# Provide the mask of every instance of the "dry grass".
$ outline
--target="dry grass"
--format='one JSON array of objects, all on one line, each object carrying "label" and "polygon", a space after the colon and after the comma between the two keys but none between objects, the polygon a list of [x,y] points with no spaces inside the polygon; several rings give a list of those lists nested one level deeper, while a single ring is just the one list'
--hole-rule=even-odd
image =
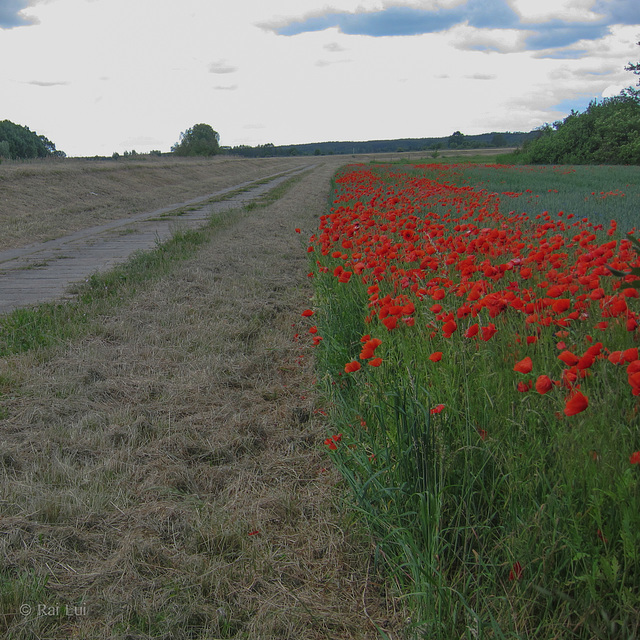
[{"label": "dry grass", "polygon": [[[311,232],[324,209],[333,167],[326,164],[305,177],[277,203],[245,215],[236,224],[221,230],[195,257],[109,315],[96,320],[89,336],[44,354],[30,353],[0,361],[0,441],[0,546],[0,635],[17,640],[36,638],[160,638],[341,639],[378,637],[374,623],[388,630],[398,629],[400,616],[372,564],[373,544],[340,506],[341,486],[320,444],[328,432],[316,410],[311,350],[292,338],[304,331],[300,310],[309,305],[307,254],[295,227]],[[37,604],[84,607],[49,616],[37,615]],[[34,607],[30,615],[19,614],[21,603]]]},{"label": "dry grass", "polygon": [[201,196],[250,180],[254,180],[299,166],[314,163],[314,159],[286,158],[246,159],[224,156],[209,158],[191,158],[143,156],[135,159],[121,159],[117,161],[76,159],[58,159],[23,162],[1,162],[0,167],[0,227],[4,230],[0,239],[0,250],[59,237],[78,230]]}]

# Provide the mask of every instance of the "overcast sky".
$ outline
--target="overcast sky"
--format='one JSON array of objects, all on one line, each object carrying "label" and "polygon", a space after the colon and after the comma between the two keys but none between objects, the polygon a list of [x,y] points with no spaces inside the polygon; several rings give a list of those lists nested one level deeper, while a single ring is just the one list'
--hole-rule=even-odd
[{"label": "overcast sky", "polygon": [[198,123],[209,123],[220,135],[223,146],[448,136],[457,129],[468,135],[496,131],[526,131],[584,108],[591,99],[617,94],[622,88],[635,84],[639,78],[623,69],[627,63],[640,61],[640,0],[8,0],[0,0],[0,116],[46,136],[70,156],[110,155],[114,152],[168,150],[186,128]]}]

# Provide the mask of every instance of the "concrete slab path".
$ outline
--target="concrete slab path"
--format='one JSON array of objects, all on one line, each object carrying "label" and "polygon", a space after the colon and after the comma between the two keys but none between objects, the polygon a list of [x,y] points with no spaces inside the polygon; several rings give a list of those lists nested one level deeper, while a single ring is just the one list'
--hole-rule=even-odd
[{"label": "concrete slab path", "polygon": [[[159,242],[167,240],[176,229],[198,228],[204,225],[213,214],[243,206],[264,195],[289,178],[314,166],[305,165],[296,169],[257,180],[243,183],[211,194],[91,228],[84,229],[64,237],[19,248],[0,251],[0,314],[6,314],[18,308],[61,299],[69,299],[73,297],[69,290],[73,283],[85,280],[94,273],[106,270],[124,261],[136,251],[153,249]],[[215,198],[224,198],[220,201],[210,202]],[[176,215],[177,210],[189,208]]]}]

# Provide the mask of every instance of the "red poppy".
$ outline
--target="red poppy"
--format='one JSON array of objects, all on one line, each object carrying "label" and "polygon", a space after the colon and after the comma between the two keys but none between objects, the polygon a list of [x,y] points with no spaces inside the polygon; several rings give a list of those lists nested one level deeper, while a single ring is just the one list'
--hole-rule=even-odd
[{"label": "red poppy", "polygon": [[432,353],[429,357],[429,359],[434,362],[438,362],[441,360],[442,356],[442,352],[438,352],[440,351]]},{"label": "red poppy", "polygon": [[326,444],[330,450],[335,450],[337,449],[337,445],[336,444],[332,439],[329,438],[324,441],[325,446]]},{"label": "red poppy", "polygon": [[445,407],[445,405],[443,404],[438,404],[430,410],[430,413],[433,414],[438,414],[442,412]]},{"label": "red poppy", "polygon": [[530,357],[527,357],[522,360],[516,363],[513,369],[514,371],[525,374],[530,373],[532,369],[532,361]]},{"label": "red poppy", "polygon": [[564,410],[564,415],[571,416],[577,414],[585,410],[588,406],[588,398],[578,391],[570,397],[566,402]]},{"label": "red poppy", "polygon": [[538,376],[535,386],[537,392],[541,394],[545,394],[551,390],[553,386],[553,382],[548,375],[543,375]]},{"label": "red poppy", "polygon": [[465,337],[470,338],[476,335],[479,331],[479,327],[478,323],[475,323],[468,328],[464,335]]},{"label": "red poppy", "polygon": [[508,579],[511,581],[516,580],[520,580],[523,575],[523,568],[520,562],[515,562],[512,567],[510,571]]},{"label": "red poppy", "polygon": [[308,317],[314,314],[313,310],[307,309],[303,311],[301,315],[304,317]]},{"label": "red poppy", "polygon": [[388,316],[384,318],[383,317],[382,323],[384,324],[388,331],[390,331],[396,328],[397,322],[397,318],[394,316]]},{"label": "red poppy", "polygon": [[579,362],[579,358],[574,354],[569,351],[564,351],[557,357],[562,361],[569,366],[574,366]]},{"label": "red poppy", "polygon": [[361,367],[360,363],[356,361],[348,362],[345,366],[345,372],[348,373],[354,372],[358,371]]},{"label": "red poppy", "polygon": [[630,464],[640,464],[640,451],[635,451],[630,457]]},{"label": "red poppy", "polygon": [[457,329],[457,324],[454,320],[450,320],[444,324],[443,327],[443,334],[445,338],[449,338]]},{"label": "red poppy", "polygon": [[482,330],[482,340],[487,341],[492,338],[495,333],[497,333],[497,329],[493,323],[491,323],[486,327],[482,327],[481,332]]},{"label": "red poppy", "polygon": [[381,366],[382,362],[382,358],[381,360],[380,356],[369,361],[368,363],[370,366],[377,367]]}]

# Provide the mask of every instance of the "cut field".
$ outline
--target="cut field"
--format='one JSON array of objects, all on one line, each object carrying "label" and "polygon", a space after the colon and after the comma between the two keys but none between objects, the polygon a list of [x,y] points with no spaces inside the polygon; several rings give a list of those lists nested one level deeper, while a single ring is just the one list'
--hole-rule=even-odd
[{"label": "cut field", "polygon": [[[304,242],[296,227],[310,234],[324,210],[335,163],[323,163],[294,184],[276,201],[232,212],[203,232],[191,232],[115,274],[97,277],[80,297],[75,315],[66,306],[43,311],[54,325],[57,317],[76,330],[60,332],[53,328],[49,345],[0,358],[0,636],[14,640],[88,638],[189,638],[375,638],[377,626],[393,629],[401,611],[375,570],[370,539],[341,506],[342,487],[322,450],[326,418],[315,410],[314,375],[309,351],[295,336],[302,331],[300,309],[308,306],[311,293]],[[4,331],[29,330],[31,316],[17,314]]]},{"label": "cut field", "polygon": [[251,180],[256,180],[300,166],[314,164],[314,159],[287,158],[243,159],[224,156],[209,158],[168,158],[145,156],[137,159],[103,160],[61,159],[21,162],[1,162],[0,167],[0,226],[3,231],[0,237],[0,250],[56,238],[78,230],[98,225],[212,193]]}]

